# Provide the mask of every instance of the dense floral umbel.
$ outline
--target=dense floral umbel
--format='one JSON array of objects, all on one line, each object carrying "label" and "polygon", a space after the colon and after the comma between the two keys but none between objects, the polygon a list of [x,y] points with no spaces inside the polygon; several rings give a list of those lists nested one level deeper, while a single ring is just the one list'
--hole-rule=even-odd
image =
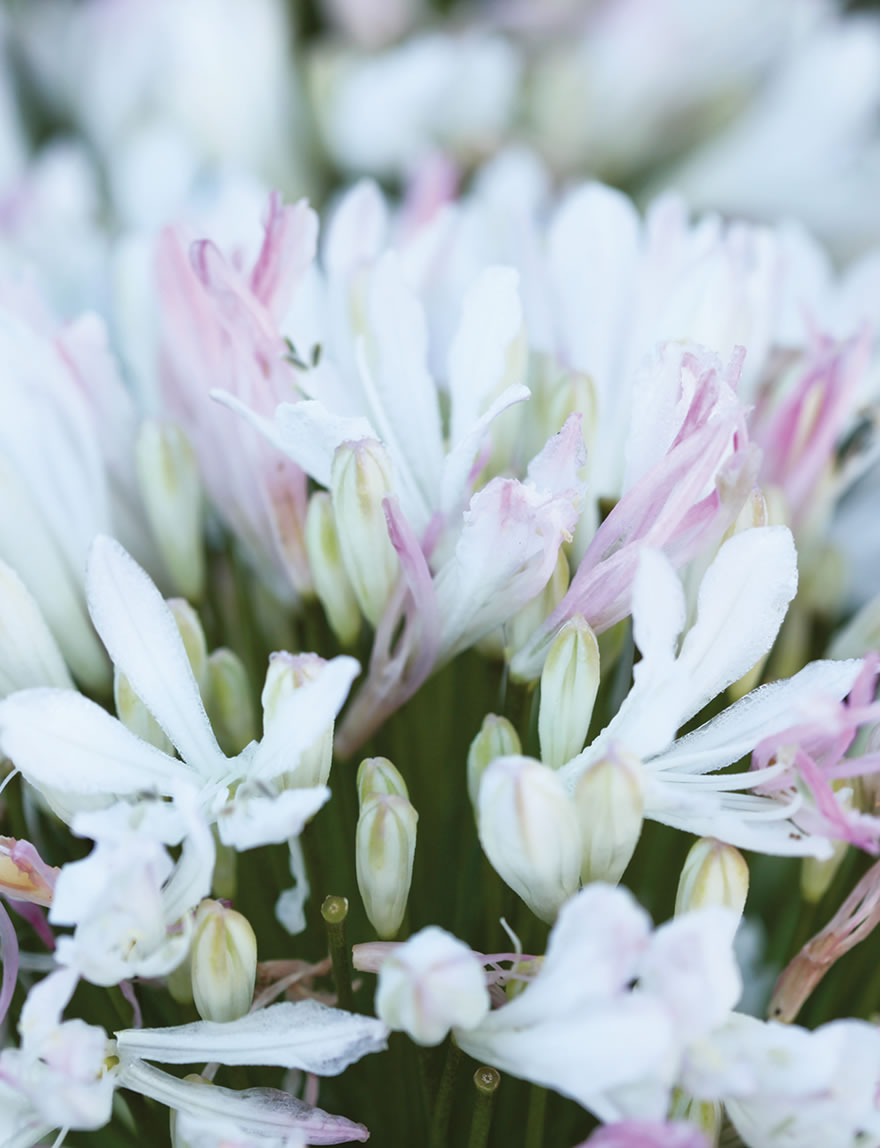
[{"label": "dense floral umbel", "polygon": [[[0,1143],[193,1148],[283,1148],[362,1141],[433,1148],[866,1148],[880,1144],[878,875],[865,858],[880,852],[880,590],[867,541],[877,534],[879,253],[839,269],[800,225],[695,215],[668,190],[640,201],[599,182],[554,182],[586,160],[651,185],[660,153],[704,196],[712,130],[727,204],[748,193],[759,219],[779,170],[793,89],[823,95],[814,113],[817,164],[792,161],[797,206],[832,188],[858,134],[875,142],[877,23],[798,0],[701,7],[688,0],[492,5],[473,29],[463,8],[453,36],[416,1],[314,3],[295,29],[277,0],[29,2],[0,17],[0,64],[9,56],[42,137],[58,113],[89,142],[56,143],[32,163],[0,68],[0,572]],[[855,192],[848,221],[819,216],[841,250],[872,227]],[[555,160],[553,174],[523,149],[486,157],[516,124]],[[314,101],[321,157],[305,125],[289,138],[297,101]],[[327,162],[388,178],[336,187]],[[301,197],[318,186],[334,195],[327,211]]]}]

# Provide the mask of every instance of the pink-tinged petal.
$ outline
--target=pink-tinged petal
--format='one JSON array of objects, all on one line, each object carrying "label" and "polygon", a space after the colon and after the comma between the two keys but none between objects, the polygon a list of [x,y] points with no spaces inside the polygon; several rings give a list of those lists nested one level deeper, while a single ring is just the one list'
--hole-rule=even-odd
[{"label": "pink-tinged petal", "polygon": [[0,981],[0,1024],[4,1021],[13,997],[18,975],[19,957],[19,950],[17,937],[14,926],[1,901],[0,902],[0,958],[3,966],[2,977]]},{"label": "pink-tinged petal", "polygon": [[839,345],[821,339],[807,356],[801,375],[777,409],[770,413],[759,410],[753,419],[755,439],[765,449],[761,480],[782,488],[795,523],[809,512],[813,494],[818,482],[834,461],[835,450],[852,415],[868,362],[871,342],[869,330],[863,329],[858,335]]},{"label": "pink-tinged petal", "polygon": [[150,711],[188,765],[205,778],[221,778],[226,771],[226,760],[215,739],[178,627],[170,610],[151,580],[116,541],[100,535],[92,544],[87,571],[87,590],[90,612],[95,626],[115,664]]},{"label": "pink-tinged petal", "polygon": [[167,1105],[183,1116],[200,1122],[219,1123],[228,1143],[231,1124],[239,1135],[263,1138],[294,1137],[292,1144],[328,1145],[368,1140],[369,1133],[365,1126],[313,1107],[282,1091],[268,1088],[254,1088],[238,1091],[196,1080],[180,1080],[139,1060],[123,1066],[120,1077],[121,1085]]},{"label": "pink-tinged petal", "polygon": [[301,753],[308,749],[333,723],[347,696],[352,682],[360,672],[360,664],[349,656],[339,656],[323,664],[314,678],[284,696],[262,740],[246,763],[245,776],[248,781],[269,781],[294,768]]},{"label": "pink-tinged petal", "polygon": [[182,778],[190,774],[186,765],[154,748],[134,735],[120,722],[95,703],[72,691],[40,689],[19,692],[0,702],[0,746],[26,778],[39,788],[80,796],[108,796],[155,789],[161,794],[171,796]]},{"label": "pink-tinged petal", "polygon": [[10,899],[9,904],[11,909],[19,916],[28,923],[44,944],[49,952],[54,952],[56,947],[56,939],[51,927],[48,923],[46,914],[37,904]]},{"label": "pink-tinged petal", "polygon": [[315,256],[317,246],[318,218],[305,199],[294,205],[283,206],[280,193],[274,191],[270,197],[265,223],[264,240],[256,263],[251,273],[250,284],[254,294],[267,309],[276,321],[281,321],[293,296]]},{"label": "pink-tinged petal", "polygon": [[119,1053],[125,1060],[139,1058],[173,1064],[218,1061],[225,1065],[274,1066],[296,1068],[322,1076],[339,1074],[367,1054],[385,1050],[388,1027],[374,1018],[355,1015],[311,1000],[294,1003],[286,1002],[273,1005],[233,1021],[222,1023],[203,1021],[169,1028],[129,1029],[116,1033]]},{"label": "pink-tinged petal", "polygon": [[377,627],[367,679],[345,716],[335,737],[335,751],[342,757],[348,756],[423,684],[435,665],[439,648],[440,618],[433,580],[425,556],[409,522],[393,497],[387,497],[383,502],[389,537],[400,560],[402,576]]},{"label": "pink-tinged petal", "polygon": [[16,900],[46,907],[51,904],[52,896],[59,869],[46,864],[30,842],[7,837],[0,837],[0,892]]},{"label": "pink-tinged petal", "polygon": [[619,1123],[606,1125],[596,1130],[589,1138],[576,1148],[709,1148],[709,1143],[701,1131],[692,1124],[677,1122],[624,1121]]},{"label": "pink-tinged petal", "polygon": [[[404,243],[430,223],[440,209],[455,198],[460,176],[459,168],[450,156],[443,152],[432,152],[419,161],[408,182],[397,226]],[[361,5],[357,4],[348,6],[355,9]],[[384,6],[377,6],[377,12]]]},{"label": "pink-tinged petal", "polygon": [[446,660],[505,622],[543,589],[555,568],[560,545],[570,538],[575,527],[584,490],[585,453],[578,415],[572,415],[529,466],[526,483],[496,477],[471,499],[453,557],[438,571],[435,581],[441,625],[440,660]]}]

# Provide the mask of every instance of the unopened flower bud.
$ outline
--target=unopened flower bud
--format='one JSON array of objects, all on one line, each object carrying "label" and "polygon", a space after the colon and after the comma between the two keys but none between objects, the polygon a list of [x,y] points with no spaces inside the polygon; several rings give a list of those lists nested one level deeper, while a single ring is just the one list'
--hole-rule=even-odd
[{"label": "unopened flower bud", "polygon": [[257,960],[257,941],[252,927],[242,914],[210,899],[204,899],[196,911],[191,952],[192,990],[196,1007],[202,1019],[220,1022],[235,1020],[248,1012],[253,998]]},{"label": "unopened flower bud", "polygon": [[598,642],[592,629],[581,615],[574,615],[561,629],[552,643],[542,670],[538,729],[542,761],[557,770],[581,751],[586,740],[599,683],[600,663]]},{"label": "unopened flower bud", "polygon": [[383,613],[399,573],[399,560],[389,538],[382,500],[392,492],[392,476],[390,460],[383,446],[372,439],[342,444],[337,450],[332,464],[331,481],[332,502],[343,561],[361,610],[374,627]]},{"label": "unopened flower bud", "polygon": [[172,597],[167,603],[175,619],[195,678],[201,689],[205,681],[207,665],[207,644],[203,628],[197,612],[186,600]]},{"label": "unopened flower bud", "polygon": [[258,736],[254,710],[246,668],[240,657],[228,648],[218,648],[207,657],[204,697],[207,712],[221,748],[227,756],[235,756]]},{"label": "unopened flower bud", "polygon": [[391,795],[378,795],[365,802],[361,809],[356,831],[356,869],[358,885],[367,915],[380,938],[389,939],[395,936],[403,920],[411,882],[416,842],[418,814],[407,798]]},{"label": "unopened flower bud", "polygon": [[641,782],[641,762],[633,754],[613,750],[608,756],[589,767],[579,779],[574,792],[574,802],[583,842],[581,877],[583,884],[595,881],[618,883],[632,857],[640,836],[643,822],[644,804]]},{"label": "unopened flower bud", "polygon": [[835,877],[847,853],[848,843],[843,841],[833,841],[832,846],[832,855],[824,859],[809,857],[802,858],[800,884],[803,899],[812,904],[818,903],[827,891]]},{"label": "unopened flower bud", "polygon": [[564,902],[577,890],[581,861],[581,839],[574,807],[559,777],[545,765],[526,757],[512,756],[495,759],[485,770],[480,786],[478,806],[478,829],[481,845],[492,867],[543,921],[552,922]]},{"label": "unopened flower bud", "polygon": [[401,774],[388,758],[382,757],[366,758],[361,762],[357,772],[356,781],[359,805],[361,809],[369,799],[381,795],[409,797],[407,786]]},{"label": "unopened flower bud", "polygon": [[748,866],[743,856],[735,847],[712,838],[700,838],[691,848],[685,861],[680,878],[676,897],[675,910],[676,915],[697,909],[717,906],[732,909],[741,916],[745,905],[749,882]]},{"label": "unopened flower bud", "polygon": [[467,780],[469,796],[474,809],[478,808],[479,793],[482,777],[488,765],[497,758],[501,757],[521,755],[522,749],[520,739],[515,728],[507,718],[490,713],[484,719],[480,730],[471,743],[467,759]]},{"label": "unopened flower bud", "polygon": [[440,1044],[451,1027],[473,1028],[489,1013],[490,1000],[483,969],[475,954],[454,936],[435,926],[429,926],[414,935],[402,945],[396,946],[380,967],[375,1003],[377,1016],[393,1029],[405,1031],[416,1043],[427,1046]]},{"label": "unopened flower bud", "polygon": [[135,463],[141,496],[153,536],[177,592],[186,598],[198,600],[203,592],[205,572],[202,537],[202,491],[197,462],[191,445],[180,427],[147,419],[140,428],[135,447]]},{"label": "unopened flower bud", "polygon": [[325,612],[329,625],[342,646],[351,646],[357,638],[361,625],[361,612],[344,564],[330,495],[325,491],[318,491],[310,498],[305,525],[305,547],[312,573],[315,591]]},{"label": "unopened flower bud", "polygon": [[558,363],[549,364],[550,377],[545,401],[538,404],[540,428],[539,434],[541,445],[558,432],[572,413],[579,413],[582,417],[582,434],[587,449],[591,451],[598,410],[595,384],[592,378],[583,372],[568,371],[560,379]]},{"label": "unopened flower bud", "polygon": [[[506,658],[511,659],[517,651],[523,647],[563,598],[569,586],[569,566],[564,551],[560,548],[552,575],[542,590],[503,626]],[[513,680],[519,680],[517,673],[512,673]]]},{"label": "unopened flower bud", "polygon": [[0,699],[17,690],[35,687],[74,688],[62,655],[37,603],[15,571],[0,560]]},{"label": "unopened flower bud", "polygon": [[[286,700],[296,691],[316,679],[326,664],[326,660],[316,654],[310,653],[295,655],[280,651],[271,655],[261,698],[263,713],[264,732],[270,728]],[[298,760],[291,763],[291,769],[279,778],[280,783],[287,788],[318,786],[326,784],[331,769],[334,725],[332,721],[311,746],[302,752]]]}]

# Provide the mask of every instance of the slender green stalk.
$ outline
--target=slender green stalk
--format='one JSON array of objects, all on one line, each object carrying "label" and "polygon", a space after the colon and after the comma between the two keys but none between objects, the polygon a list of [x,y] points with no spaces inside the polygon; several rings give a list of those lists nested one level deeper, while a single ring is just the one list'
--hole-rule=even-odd
[{"label": "slender green stalk", "polygon": [[352,969],[350,951],[346,943],[344,922],[348,913],[348,901],[345,897],[330,895],[324,899],[321,908],[321,913],[326,925],[338,1003],[339,1007],[348,1011],[353,1011]]},{"label": "slender green stalk", "polygon": [[482,1066],[475,1071],[473,1078],[476,1094],[469,1138],[467,1148],[486,1148],[490,1128],[495,1097],[501,1078],[500,1074],[496,1069],[486,1066]]},{"label": "slender green stalk", "polygon": [[450,1037],[446,1058],[433,1109],[429,1141],[431,1148],[442,1148],[446,1145],[454,1091],[455,1079],[462,1054],[454,1039]]},{"label": "slender green stalk", "polygon": [[541,1148],[544,1142],[544,1122],[547,1098],[547,1088],[532,1084],[530,1092],[526,1128],[524,1143],[524,1148]]}]

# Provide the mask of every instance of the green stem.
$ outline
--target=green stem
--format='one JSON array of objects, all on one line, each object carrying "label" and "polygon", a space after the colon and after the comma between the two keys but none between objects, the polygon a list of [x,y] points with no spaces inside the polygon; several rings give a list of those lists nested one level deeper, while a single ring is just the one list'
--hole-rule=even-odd
[{"label": "green stem", "polygon": [[524,1143],[524,1148],[541,1148],[543,1141],[544,1121],[547,1098],[547,1089],[533,1084],[530,1091],[526,1128]]},{"label": "green stem", "polygon": [[432,1148],[443,1148],[447,1141],[449,1122],[451,1113],[455,1079],[462,1054],[454,1038],[450,1037],[446,1058],[433,1110],[429,1143]]},{"label": "green stem", "polygon": [[497,1070],[487,1066],[482,1066],[475,1071],[473,1078],[476,1094],[470,1132],[467,1148],[483,1148],[487,1145],[495,1097],[501,1078]]},{"label": "green stem", "polygon": [[351,955],[345,939],[345,920],[348,913],[348,900],[344,897],[329,895],[324,900],[321,907],[321,913],[326,925],[338,1006],[347,1011],[353,1011],[354,1004],[353,1000]]}]

